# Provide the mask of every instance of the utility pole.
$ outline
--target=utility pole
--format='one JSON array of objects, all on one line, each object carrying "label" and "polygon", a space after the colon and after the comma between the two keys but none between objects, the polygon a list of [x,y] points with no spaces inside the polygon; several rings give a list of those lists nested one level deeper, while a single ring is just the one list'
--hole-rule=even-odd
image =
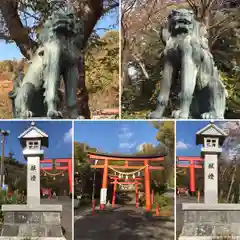
[{"label": "utility pole", "polygon": [[1,176],[0,181],[0,185],[1,189],[3,187],[4,171],[4,149],[5,141],[5,137],[9,135],[10,132],[2,129],[0,131],[2,137],[1,144],[1,164],[0,174]]}]

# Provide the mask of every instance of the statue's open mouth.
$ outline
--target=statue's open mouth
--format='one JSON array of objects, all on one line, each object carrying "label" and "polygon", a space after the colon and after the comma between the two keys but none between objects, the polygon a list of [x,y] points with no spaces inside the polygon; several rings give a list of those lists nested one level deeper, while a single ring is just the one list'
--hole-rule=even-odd
[{"label": "statue's open mouth", "polygon": [[187,33],[189,30],[189,28],[192,24],[192,19],[189,18],[185,16],[186,17],[180,16],[182,17],[177,16],[173,16],[172,21],[173,28],[176,29],[174,30],[180,33],[182,32]]},{"label": "statue's open mouth", "polygon": [[182,18],[176,17],[178,18],[173,18],[173,22],[176,24],[180,24],[189,25],[193,22],[189,19],[187,18]]},{"label": "statue's open mouth", "polygon": [[68,35],[70,34],[74,34],[74,25],[72,21],[70,21],[63,19],[65,20],[59,20],[55,22],[52,26],[52,27],[56,32],[61,33],[64,35],[66,34]]}]

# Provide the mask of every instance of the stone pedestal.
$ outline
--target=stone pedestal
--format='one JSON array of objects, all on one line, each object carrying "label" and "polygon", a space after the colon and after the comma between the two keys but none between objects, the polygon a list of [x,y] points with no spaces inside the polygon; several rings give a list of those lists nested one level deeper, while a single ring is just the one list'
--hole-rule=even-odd
[{"label": "stone pedestal", "polygon": [[184,223],[181,234],[179,238],[181,240],[188,240],[192,239],[196,240],[200,239],[204,240],[227,239],[240,239],[240,204],[218,204],[218,158],[222,151],[222,145],[227,134],[218,127],[212,123],[211,123],[196,133],[197,138],[196,139],[197,144],[203,144],[201,151],[201,153],[204,157],[204,204],[199,203],[195,204],[186,203],[182,204],[182,209],[184,212]]},{"label": "stone pedestal", "polygon": [[[184,212],[184,223],[181,234],[178,240],[199,240],[232,239],[240,239],[240,204],[199,204],[201,203],[193,204],[187,203],[182,205],[182,208]],[[227,237],[229,238],[222,238]]]},{"label": "stone pedestal", "polygon": [[4,214],[4,222],[2,230],[0,239],[10,240],[17,239],[44,239],[65,240],[65,237],[63,235],[61,224],[61,219],[62,205],[41,205],[37,206],[31,205],[3,205],[2,210]]}]

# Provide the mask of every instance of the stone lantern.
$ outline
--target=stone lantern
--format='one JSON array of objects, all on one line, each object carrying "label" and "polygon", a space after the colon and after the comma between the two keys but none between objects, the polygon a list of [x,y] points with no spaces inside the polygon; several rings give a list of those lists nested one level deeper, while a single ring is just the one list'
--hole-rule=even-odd
[{"label": "stone lantern", "polygon": [[23,149],[23,154],[27,162],[27,203],[31,205],[31,204],[36,205],[40,205],[40,161],[43,157],[44,153],[43,147],[48,147],[48,135],[38,128],[36,127],[34,122],[33,122],[30,127],[19,136],[20,143]]},{"label": "stone lantern", "polygon": [[184,222],[179,240],[188,240],[192,239],[196,240],[219,239],[240,239],[240,230],[239,226],[240,220],[240,204],[218,203],[218,162],[219,156],[222,151],[222,146],[227,134],[214,124],[210,123],[205,127],[199,130],[196,134],[196,144],[203,144],[201,151],[204,161],[204,203],[182,203],[182,209],[184,213]]},{"label": "stone lantern", "polygon": [[37,128],[33,122],[30,127],[19,136],[20,143],[23,149],[23,154],[27,162],[27,204],[6,204],[2,205],[2,211],[4,214],[4,220],[1,233],[0,240],[21,239],[47,239],[66,240],[63,234],[61,226],[61,219],[62,205],[50,204],[41,204],[40,199],[40,161],[44,155],[43,147],[48,147],[48,135],[38,128]]},{"label": "stone lantern", "polygon": [[222,145],[227,135],[226,133],[214,124],[212,122],[206,126],[198,131],[196,134],[196,144],[202,144],[203,146],[201,150],[201,153],[204,158],[204,202],[210,204],[214,204],[218,202],[218,159],[219,155],[222,151]]}]

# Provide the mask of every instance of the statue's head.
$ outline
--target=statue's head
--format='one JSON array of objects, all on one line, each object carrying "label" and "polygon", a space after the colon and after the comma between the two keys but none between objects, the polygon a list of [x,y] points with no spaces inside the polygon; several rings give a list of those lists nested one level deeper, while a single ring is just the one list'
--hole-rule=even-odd
[{"label": "statue's head", "polygon": [[71,36],[72,35],[78,34],[80,20],[77,18],[75,10],[73,6],[70,1],[60,0],[50,0],[51,7],[52,11],[51,15],[48,18],[44,25],[45,27],[46,28],[51,30],[57,33]]},{"label": "statue's head", "polygon": [[168,19],[170,33],[173,35],[175,35],[183,33],[189,33],[193,30],[194,26],[195,18],[194,20],[194,15],[193,11],[185,9],[175,9],[169,14]]}]

